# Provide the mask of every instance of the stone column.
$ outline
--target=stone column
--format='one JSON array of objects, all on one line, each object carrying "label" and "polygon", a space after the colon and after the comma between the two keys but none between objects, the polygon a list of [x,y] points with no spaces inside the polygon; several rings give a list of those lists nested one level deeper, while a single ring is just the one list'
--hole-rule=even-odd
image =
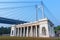
[{"label": "stone column", "polygon": [[33,36],[32,27],[31,25],[31,38]]},{"label": "stone column", "polygon": [[37,36],[36,35],[36,30],[34,25],[33,27],[33,37]]},{"label": "stone column", "polygon": [[14,36],[13,26],[12,28],[11,26],[11,31],[10,36]]},{"label": "stone column", "polygon": [[17,36],[19,36],[19,27],[18,30]]},{"label": "stone column", "polygon": [[23,37],[25,37],[25,27],[23,27]]},{"label": "stone column", "polygon": [[22,26],[20,29],[20,37],[22,37]]},{"label": "stone column", "polygon": [[27,38],[28,36],[28,26],[27,28]]},{"label": "stone column", "polygon": [[35,26],[36,30],[36,38],[37,36],[37,26]]}]

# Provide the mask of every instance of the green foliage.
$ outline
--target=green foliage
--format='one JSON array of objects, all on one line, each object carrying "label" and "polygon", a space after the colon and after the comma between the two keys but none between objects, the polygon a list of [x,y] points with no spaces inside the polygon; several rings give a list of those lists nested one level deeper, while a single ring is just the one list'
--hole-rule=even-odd
[{"label": "green foliage", "polygon": [[59,29],[60,31],[60,25],[54,28],[55,30],[56,33]]},{"label": "green foliage", "polygon": [[9,34],[10,32],[10,27],[2,27],[4,26],[0,27],[0,35],[5,34]]}]

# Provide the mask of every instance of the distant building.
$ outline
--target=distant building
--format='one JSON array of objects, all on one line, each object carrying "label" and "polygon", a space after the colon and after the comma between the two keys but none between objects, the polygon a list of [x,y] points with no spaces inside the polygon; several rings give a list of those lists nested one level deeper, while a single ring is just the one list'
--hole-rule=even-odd
[{"label": "distant building", "polygon": [[[54,37],[55,36],[54,29],[54,25],[51,21],[46,18],[45,18],[43,19],[42,19],[38,21],[27,23],[22,24],[14,25],[11,26],[11,32],[10,36],[14,36],[27,37]],[[59,36],[60,36],[60,35],[59,34]]]}]

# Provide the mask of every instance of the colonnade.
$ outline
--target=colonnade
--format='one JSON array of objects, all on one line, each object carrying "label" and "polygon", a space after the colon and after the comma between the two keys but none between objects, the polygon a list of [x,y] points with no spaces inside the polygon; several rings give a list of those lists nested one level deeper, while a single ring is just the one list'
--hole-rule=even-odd
[{"label": "colonnade", "polygon": [[37,26],[32,26],[22,27],[16,28],[16,36],[25,37],[39,37],[39,25],[35,25]]},{"label": "colonnade", "polygon": [[[25,37],[54,37],[55,35],[53,28],[54,26],[52,22],[50,22],[47,18],[43,18],[45,19],[42,19],[39,21],[31,23],[27,23],[15,25],[12,25],[11,29],[11,33],[10,36],[14,36]],[[37,23],[38,23],[38,24],[37,25]],[[51,25],[52,25],[52,26],[51,27]],[[51,28],[52,28],[52,29],[51,30]],[[50,31],[51,31],[51,32],[50,33]]]}]

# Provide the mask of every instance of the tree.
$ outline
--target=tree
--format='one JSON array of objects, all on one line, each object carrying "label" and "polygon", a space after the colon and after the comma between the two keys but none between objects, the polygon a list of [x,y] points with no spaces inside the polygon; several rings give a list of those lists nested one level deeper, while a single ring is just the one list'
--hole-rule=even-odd
[{"label": "tree", "polygon": [[60,31],[60,25],[54,28],[55,30],[55,34],[59,29]]},{"label": "tree", "polygon": [[0,27],[0,35],[5,34],[10,34],[10,29],[12,28],[8,27],[2,27],[4,26]]}]

